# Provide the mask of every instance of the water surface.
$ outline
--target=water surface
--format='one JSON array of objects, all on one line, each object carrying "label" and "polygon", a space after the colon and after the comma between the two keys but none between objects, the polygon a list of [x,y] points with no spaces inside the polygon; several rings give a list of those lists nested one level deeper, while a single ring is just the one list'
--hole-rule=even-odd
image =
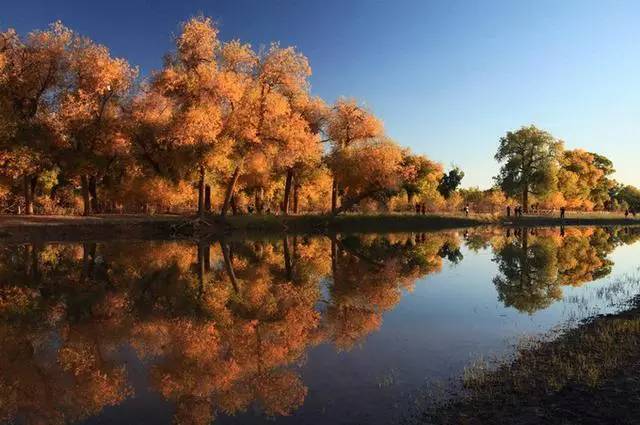
[{"label": "water surface", "polygon": [[489,228],[435,233],[379,235],[291,236],[276,240],[189,242],[173,241],[0,245],[0,421],[22,423],[258,424],[263,423],[345,424],[398,422],[425,399],[426,389],[450,385],[475,359],[509,354],[519,338],[574,324],[593,315],[615,311],[640,290],[624,278],[637,272],[640,228],[515,229]]}]

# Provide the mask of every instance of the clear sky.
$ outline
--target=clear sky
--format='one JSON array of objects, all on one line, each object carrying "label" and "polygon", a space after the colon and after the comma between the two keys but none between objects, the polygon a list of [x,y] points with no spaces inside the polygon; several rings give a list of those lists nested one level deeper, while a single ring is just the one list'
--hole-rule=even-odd
[{"label": "clear sky", "polygon": [[384,120],[388,134],[400,143],[447,165],[454,163],[466,171],[464,186],[489,186],[498,168],[493,157],[500,136],[510,129],[532,123],[565,140],[568,148],[580,147],[601,153],[614,160],[618,180],[640,186],[640,0],[518,0],[492,1],[470,0],[314,0],[70,0],[0,0],[0,28],[12,27],[22,33],[57,20],[111,48],[114,55],[126,58],[145,74],[160,66],[163,54],[170,49],[180,22],[200,13],[210,16],[219,24],[222,40],[238,38],[257,47],[274,41],[297,46],[309,59],[313,70],[312,91],[330,102],[343,95],[361,100]]}]

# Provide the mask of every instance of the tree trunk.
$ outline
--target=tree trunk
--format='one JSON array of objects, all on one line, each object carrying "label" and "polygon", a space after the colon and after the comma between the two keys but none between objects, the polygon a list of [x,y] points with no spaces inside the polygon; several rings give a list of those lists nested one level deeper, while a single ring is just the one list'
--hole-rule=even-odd
[{"label": "tree trunk", "polygon": [[282,212],[284,216],[288,215],[291,195],[292,183],[294,178],[292,169],[288,169],[286,176],[284,193],[283,208]]},{"label": "tree trunk", "polygon": [[207,264],[209,261],[208,257],[209,255],[209,245],[201,240],[197,244],[197,275],[199,291],[199,297],[204,293],[204,280],[207,270]]},{"label": "tree trunk", "polygon": [[235,195],[231,197],[231,203],[230,201],[232,213],[233,215],[237,215],[238,213],[237,200]]},{"label": "tree trunk", "polygon": [[81,282],[84,283],[88,279],[92,279],[94,275],[95,263],[97,247],[95,243],[83,243],[83,257],[81,277]]},{"label": "tree trunk", "polygon": [[204,260],[202,246],[199,242],[196,247],[197,249],[197,253],[196,272],[198,284],[198,298],[200,298],[204,291]]},{"label": "tree trunk", "polygon": [[91,206],[90,197],[89,184],[89,180],[87,176],[83,174],[81,177],[81,190],[82,194],[84,211],[83,210],[83,215],[87,216],[91,214]]},{"label": "tree trunk", "polygon": [[298,240],[296,235],[294,235],[292,239],[292,259],[293,257],[294,267],[296,263],[297,265],[297,261],[298,255],[297,250]]},{"label": "tree trunk", "polygon": [[334,287],[335,287],[337,278],[338,278],[337,274],[338,270],[338,260],[337,258],[338,254],[337,235],[331,235],[331,262],[332,278]]},{"label": "tree trunk", "polygon": [[89,181],[89,191],[91,199],[91,207],[93,212],[100,212],[99,201],[97,191],[97,178],[94,176],[90,176]]},{"label": "tree trunk", "polygon": [[286,277],[290,283],[293,279],[292,266],[291,261],[291,257],[289,249],[288,237],[286,235],[283,239],[283,250],[285,267]]},{"label": "tree trunk", "polygon": [[236,184],[240,175],[243,160],[236,167],[232,176],[228,184],[226,189],[225,198],[221,212],[221,216],[225,217],[227,213],[230,206],[232,196],[233,196]]},{"label": "tree trunk", "polygon": [[211,186],[209,185],[205,185],[205,194],[204,205],[205,209],[207,212],[211,212]]},{"label": "tree trunk", "polygon": [[331,210],[334,215],[338,214],[336,213],[337,210],[338,184],[337,180],[334,176],[332,183],[332,189]]},{"label": "tree trunk", "polygon": [[36,188],[37,190],[38,177],[34,175],[32,175],[30,181],[30,189],[31,197],[32,209],[32,213],[35,213],[35,204],[37,199],[37,195]]},{"label": "tree trunk", "polygon": [[524,190],[523,188],[522,199],[522,205],[524,214],[529,212],[529,203],[528,199],[529,195],[529,191],[527,186],[525,186]]},{"label": "tree trunk", "polygon": [[31,188],[32,188],[31,181],[31,176],[25,175],[23,179],[23,186],[25,202],[25,206],[24,215],[31,215],[34,213],[32,193]]},{"label": "tree trunk", "polygon": [[223,255],[224,263],[226,270],[235,292],[238,293],[239,289],[237,279],[234,272],[233,267],[233,259],[229,247],[226,243],[221,240],[220,244]]},{"label": "tree trunk", "polygon": [[255,201],[256,211],[260,214],[262,214],[264,210],[264,189],[265,188],[261,187],[256,190],[255,195]]},{"label": "tree trunk", "polygon": [[198,216],[203,217],[205,213],[205,180],[206,172],[204,167],[200,165],[199,170],[198,193]]},{"label": "tree trunk", "polygon": [[299,210],[299,189],[300,187],[298,183],[294,184],[293,205],[293,212],[294,214],[298,214]]},{"label": "tree trunk", "polygon": [[520,283],[522,289],[525,285],[530,283],[529,277],[530,275],[530,268],[528,250],[528,228],[521,228],[522,234],[522,246],[521,261],[522,261],[520,273]]},{"label": "tree trunk", "polygon": [[407,192],[407,197],[408,203],[410,206],[413,202],[414,194],[411,192]]},{"label": "tree trunk", "polygon": [[209,243],[207,242],[204,247],[204,259],[205,271],[210,273],[211,269],[211,247]]}]

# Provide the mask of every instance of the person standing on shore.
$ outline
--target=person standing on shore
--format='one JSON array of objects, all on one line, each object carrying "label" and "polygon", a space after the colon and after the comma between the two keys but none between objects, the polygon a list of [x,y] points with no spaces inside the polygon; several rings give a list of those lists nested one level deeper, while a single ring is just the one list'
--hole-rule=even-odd
[{"label": "person standing on shore", "polygon": [[560,218],[563,219],[565,218],[565,211],[566,211],[564,206],[560,207]]}]

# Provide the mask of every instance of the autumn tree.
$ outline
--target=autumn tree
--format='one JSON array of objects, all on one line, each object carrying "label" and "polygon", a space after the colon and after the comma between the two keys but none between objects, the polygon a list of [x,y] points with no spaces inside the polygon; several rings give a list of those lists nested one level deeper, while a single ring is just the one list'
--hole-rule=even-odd
[{"label": "autumn tree", "polygon": [[14,179],[22,179],[26,215],[34,213],[33,204],[40,173],[51,167],[53,163],[51,152],[58,140],[57,125],[55,118],[61,91],[66,82],[66,74],[73,33],[57,21],[44,31],[32,31],[23,41],[13,29],[0,34],[0,49],[2,65],[0,69],[0,107],[2,114],[0,121],[0,160],[3,173]]},{"label": "autumn tree", "polygon": [[74,41],[70,60],[69,85],[62,97],[60,114],[62,131],[64,135],[65,145],[59,152],[60,162],[65,170],[75,176],[79,176],[85,216],[100,209],[97,186],[100,179],[104,178],[120,157],[126,157],[130,152],[128,139],[125,134],[124,121],[121,105],[127,98],[137,72],[123,59],[112,58],[107,48],[97,44],[86,38],[77,37]]},{"label": "autumn tree", "polygon": [[[381,121],[376,118],[371,112],[357,104],[354,100],[344,99],[340,99],[335,104],[328,119],[327,132],[328,139],[331,143],[332,156],[337,159],[343,154],[343,150],[349,147],[355,142],[381,136],[383,132],[383,127]],[[336,174],[341,171],[336,162],[330,168],[334,174],[332,193],[332,211],[335,215],[338,211],[338,198],[342,190],[342,183]],[[346,151],[346,157],[351,156]]]},{"label": "autumn tree", "polygon": [[569,207],[579,208],[592,209],[593,205],[591,198],[592,190],[601,184],[601,180],[604,178],[604,173],[595,163],[595,159],[592,154],[580,149],[563,151],[560,157],[560,169],[558,173],[558,189],[563,195]]},{"label": "autumn tree", "polygon": [[283,148],[278,156],[280,167],[286,170],[285,182],[282,211],[284,215],[288,215],[292,200],[294,204],[294,213],[297,213],[295,196],[299,191],[307,176],[321,166],[322,148],[320,144],[319,135],[325,122],[328,112],[328,108],[322,99],[310,97],[307,91],[302,91],[290,98],[291,108],[291,126],[290,133],[284,140]]},{"label": "autumn tree", "polygon": [[408,204],[412,204],[415,196],[419,195],[423,195],[427,196],[432,195],[439,186],[439,180],[442,174],[442,166],[423,155],[416,155],[407,150],[403,151],[402,170],[402,189],[406,192]]},{"label": "autumn tree", "polygon": [[315,211],[330,212],[331,202],[332,183],[333,181],[332,174],[324,162],[317,167],[309,166],[305,166],[296,170],[293,185],[293,213],[296,214],[303,211],[310,212]]},{"label": "autumn tree", "polygon": [[[247,158],[256,155],[262,155],[272,166],[272,172],[277,174],[279,169],[286,170],[288,183],[284,193],[288,200],[291,184],[291,169],[299,163],[312,160],[319,157],[321,150],[316,142],[317,136],[313,131],[314,115],[304,111],[306,99],[301,104],[295,103],[308,96],[308,81],[311,71],[306,57],[291,47],[283,48],[276,44],[272,44],[269,49],[256,56],[256,61],[251,70],[251,78],[242,97],[232,115],[230,131],[234,136],[233,158],[236,165],[227,185],[221,215],[225,216],[229,208],[244,164]],[[257,191],[264,190],[258,186]]]},{"label": "autumn tree", "polygon": [[614,187],[615,183],[610,177],[615,171],[612,161],[606,157],[598,153],[590,152],[593,157],[593,161],[596,168],[597,168],[602,172],[603,176],[598,182],[596,186],[592,188],[590,198],[597,208],[610,208],[612,205],[612,200],[610,196],[610,190]]},{"label": "autumn tree", "polygon": [[338,151],[334,151],[330,160],[330,167],[333,171],[334,181],[340,182],[343,199],[342,205],[333,209],[333,214],[336,215],[349,210],[365,199],[372,198],[382,201],[399,192],[402,181],[402,149],[394,142],[387,138],[381,138],[353,141]]},{"label": "autumn tree", "polygon": [[544,195],[554,189],[557,178],[557,158],[562,146],[562,142],[556,139],[549,133],[533,126],[523,127],[515,131],[510,131],[501,139],[495,158],[498,162],[504,163],[501,168],[499,174],[495,179],[499,186],[510,196],[521,196],[523,210],[528,213],[529,203],[529,194]]},{"label": "autumn tree", "polygon": [[192,175],[197,176],[198,198],[198,213],[201,217],[205,212],[205,206],[207,171],[213,169],[223,170],[226,165],[228,152],[231,141],[223,132],[225,121],[232,108],[232,100],[238,96],[235,86],[239,81],[221,69],[219,64],[221,47],[217,30],[210,19],[205,17],[196,17],[183,24],[181,33],[176,40],[176,51],[169,56],[162,71],[155,75],[153,81],[153,88],[167,99],[167,107],[171,107],[171,116],[167,133],[153,140],[158,148],[172,151],[173,166],[187,179]]},{"label": "autumn tree", "polygon": [[503,209],[505,205],[510,202],[505,196],[504,192],[498,188],[494,188],[486,190],[482,190],[477,187],[470,187],[470,188],[459,189],[459,193],[464,203],[470,205],[474,211],[481,212],[489,212],[494,213]]}]

